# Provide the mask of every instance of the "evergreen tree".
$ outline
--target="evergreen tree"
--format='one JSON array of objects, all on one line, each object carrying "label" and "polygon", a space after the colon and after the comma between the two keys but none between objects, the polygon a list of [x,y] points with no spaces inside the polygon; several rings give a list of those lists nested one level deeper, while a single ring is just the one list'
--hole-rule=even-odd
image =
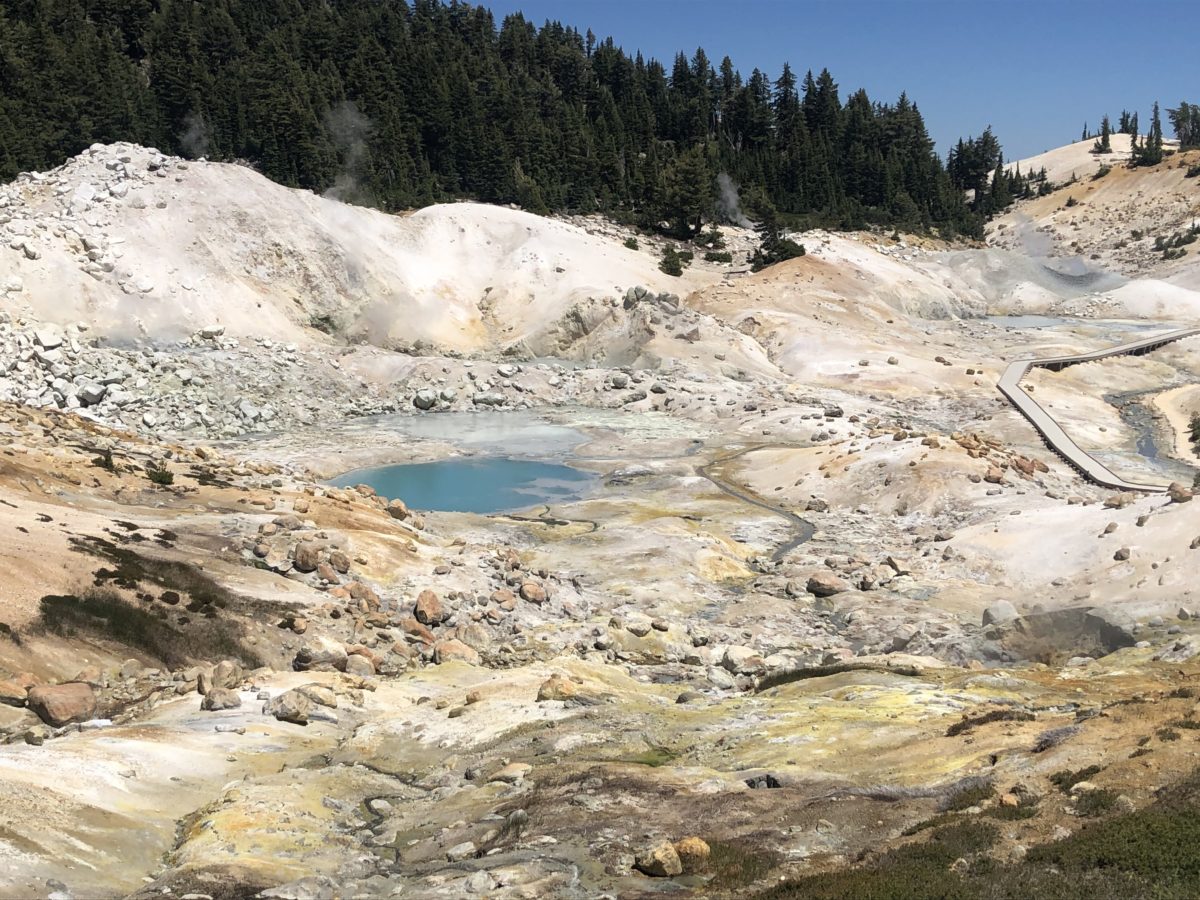
[{"label": "evergreen tree", "polygon": [[1096,154],[1111,153],[1111,127],[1107,113],[1102,120],[1100,136],[1094,144],[1091,152]]},{"label": "evergreen tree", "polygon": [[1180,143],[1180,149],[1185,150],[1200,147],[1200,105],[1181,102],[1177,108],[1166,110],[1176,136]]},{"label": "evergreen tree", "polygon": [[1158,102],[1155,102],[1152,109],[1151,125],[1145,139],[1140,146],[1135,144],[1130,163],[1135,166],[1151,166],[1160,163],[1164,157],[1162,129]]},{"label": "evergreen tree", "polygon": [[750,259],[752,270],[758,271],[767,266],[806,255],[805,247],[786,237],[777,211],[773,204],[765,200],[759,203],[758,212],[759,222],[756,228],[761,243]]}]

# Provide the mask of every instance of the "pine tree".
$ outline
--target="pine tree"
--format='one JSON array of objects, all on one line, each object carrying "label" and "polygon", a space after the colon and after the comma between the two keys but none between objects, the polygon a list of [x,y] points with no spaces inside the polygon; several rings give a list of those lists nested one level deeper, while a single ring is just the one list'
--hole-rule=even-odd
[{"label": "pine tree", "polygon": [[1190,104],[1182,101],[1177,108],[1166,110],[1176,136],[1180,143],[1180,150],[1192,149],[1200,146],[1200,104]]},{"label": "pine tree", "polygon": [[1102,120],[1100,136],[1094,144],[1091,152],[1097,154],[1111,153],[1111,127],[1107,113]]},{"label": "pine tree", "polygon": [[1159,108],[1159,103],[1155,102],[1152,109],[1151,125],[1145,139],[1140,146],[1134,145],[1131,163],[1136,166],[1150,166],[1159,164],[1164,157],[1163,138]]}]

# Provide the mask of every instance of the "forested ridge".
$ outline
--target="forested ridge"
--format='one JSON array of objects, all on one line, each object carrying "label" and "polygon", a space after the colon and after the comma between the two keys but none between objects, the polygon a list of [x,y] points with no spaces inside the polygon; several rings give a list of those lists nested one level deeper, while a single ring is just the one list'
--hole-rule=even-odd
[{"label": "forested ridge", "polygon": [[726,58],[714,65],[702,49],[666,65],[552,21],[539,28],[516,14],[497,24],[488,9],[434,0],[8,0],[0,8],[0,181],[23,170],[51,168],[96,141],[135,141],[181,155],[247,161],[273,180],[395,210],[458,197],[517,203],[533,211],[602,211],[646,226],[666,222],[671,232],[687,238],[723,204],[717,176],[728,175],[754,213],[771,206],[794,221],[842,228],[878,224],[977,236],[997,199],[1014,191],[983,191],[1001,159],[995,138],[957,145],[948,168],[936,154],[917,106],[904,93],[892,102],[874,101],[861,89],[845,97],[828,71],[800,76],[788,65],[774,78],[756,69],[744,78]]}]

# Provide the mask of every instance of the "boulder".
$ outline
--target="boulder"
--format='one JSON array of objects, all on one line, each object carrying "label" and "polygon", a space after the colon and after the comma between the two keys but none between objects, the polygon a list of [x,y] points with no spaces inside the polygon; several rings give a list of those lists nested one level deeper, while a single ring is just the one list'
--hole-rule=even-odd
[{"label": "boulder", "polygon": [[0,681],[0,704],[16,707],[24,707],[29,689],[34,686],[32,682],[20,677]]},{"label": "boulder", "polygon": [[425,388],[417,391],[413,398],[413,406],[420,410],[425,411],[432,409],[437,403],[437,394],[431,389]]},{"label": "boulder", "polygon": [[264,703],[262,708],[263,714],[272,716],[278,720],[300,725],[307,725],[312,712],[313,701],[299,689],[291,689]]},{"label": "boulder", "polygon": [[297,653],[293,661],[293,668],[297,671],[320,670],[333,670],[344,671],[347,663],[347,653],[344,647],[336,641],[326,637],[317,637],[308,639]]},{"label": "boulder", "polygon": [[398,498],[394,498],[387,504],[386,511],[393,518],[402,521],[408,518],[410,513],[408,508],[404,501]]},{"label": "boulder", "polygon": [[831,572],[824,571],[815,573],[809,577],[805,588],[809,593],[819,597],[829,597],[848,590],[848,584]]},{"label": "boulder", "polygon": [[1000,601],[987,607],[984,611],[982,617],[982,624],[985,626],[1007,622],[1019,618],[1020,614],[1012,603],[1008,601]]},{"label": "boulder", "polygon": [[234,661],[226,659],[220,662],[214,667],[212,675],[212,688],[217,689],[231,689],[237,687],[242,681],[244,677],[241,665]]},{"label": "boulder", "polygon": [[547,596],[547,592],[543,586],[535,582],[529,581],[522,584],[519,592],[522,599],[535,604],[540,605],[546,602]]},{"label": "boulder", "polygon": [[320,548],[314,542],[302,542],[297,544],[293,552],[293,564],[296,570],[303,573],[315,572],[320,561]]},{"label": "boulder", "polygon": [[515,762],[505,766],[492,775],[489,779],[490,782],[499,782],[511,784],[517,784],[522,781],[532,768],[529,764]]},{"label": "boulder", "polygon": [[217,711],[240,708],[241,704],[241,699],[237,691],[226,688],[212,688],[204,697],[201,704],[201,710],[208,711]]},{"label": "boulder", "polygon": [[436,626],[448,618],[450,614],[435,593],[428,588],[420,592],[414,605],[414,617],[422,624],[429,626]]},{"label": "boulder", "polygon": [[308,698],[313,704],[330,708],[337,708],[338,704],[337,697],[332,689],[318,683],[309,683],[293,689]]},{"label": "boulder", "polygon": [[46,724],[57,727],[73,722],[80,722],[93,718],[96,712],[97,702],[95,693],[90,685],[79,682],[71,682],[60,685],[39,685],[31,689],[27,697],[27,704]]},{"label": "boulder", "polygon": [[552,701],[563,701],[570,700],[578,694],[578,686],[565,676],[555,673],[540,686],[537,695],[537,702]]},{"label": "boulder", "polygon": [[683,874],[690,874],[703,871],[707,867],[711,853],[709,845],[703,840],[696,836],[688,836],[674,843],[674,848],[681,864]]},{"label": "boulder", "polygon": [[683,873],[683,865],[673,844],[668,841],[663,841],[637,854],[635,861],[635,867],[644,874],[653,877],[673,877]]},{"label": "boulder", "polygon": [[1194,495],[1193,491],[1182,484],[1177,482],[1172,482],[1168,488],[1168,494],[1172,503],[1184,503],[1190,501]]},{"label": "boulder", "polygon": [[455,638],[436,642],[433,647],[435,663],[440,664],[454,660],[458,660],[473,665],[479,665],[481,661],[480,653]]},{"label": "boulder", "polygon": [[722,667],[735,674],[750,674],[761,672],[765,665],[760,655],[754,649],[744,646],[733,645],[726,648],[721,661]]},{"label": "boulder", "polygon": [[63,335],[55,329],[49,328],[39,328],[34,333],[34,340],[42,349],[47,351],[56,349],[62,346],[63,342]]},{"label": "boulder", "polygon": [[376,674],[376,670],[374,665],[371,660],[364,656],[359,654],[350,654],[347,658],[345,669],[347,674],[363,677],[372,676]]}]

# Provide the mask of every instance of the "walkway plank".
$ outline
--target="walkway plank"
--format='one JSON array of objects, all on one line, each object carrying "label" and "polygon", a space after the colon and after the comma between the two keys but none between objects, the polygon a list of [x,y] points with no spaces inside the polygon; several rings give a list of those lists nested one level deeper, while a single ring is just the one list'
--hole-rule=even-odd
[{"label": "walkway plank", "polygon": [[1167,486],[1129,482],[1114,473],[1077,445],[1056,421],[1019,384],[1032,367],[1040,367],[1058,371],[1071,365],[1125,355],[1142,355],[1173,342],[1200,335],[1200,328],[1189,328],[1153,335],[1137,341],[1079,355],[1015,361],[1008,366],[997,384],[998,389],[1029,421],[1042,436],[1047,445],[1085,478],[1098,485],[1119,490],[1159,493],[1166,492]]}]

